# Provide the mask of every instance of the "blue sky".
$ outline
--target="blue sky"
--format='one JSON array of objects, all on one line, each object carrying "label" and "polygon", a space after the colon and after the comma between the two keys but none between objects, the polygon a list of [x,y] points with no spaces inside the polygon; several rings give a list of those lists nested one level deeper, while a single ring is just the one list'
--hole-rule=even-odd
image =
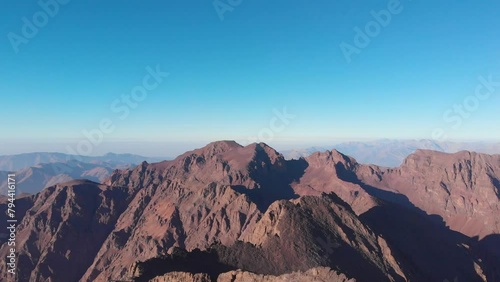
[{"label": "blue sky", "polygon": [[[73,1],[59,8],[27,43],[18,43],[16,53],[12,43],[12,33],[23,38],[23,16],[32,23],[44,8],[37,2],[23,3],[8,1],[0,12],[0,93],[2,100],[1,153],[51,149],[65,152],[65,147],[54,144],[73,144],[87,138],[81,131],[97,129],[103,119],[111,120],[114,127],[94,149],[92,153],[115,149],[123,151],[141,144],[154,144],[146,154],[168,155],[186,144],[198,144],[221,139],[233,139],[244,143],[255,138],[273,144],[323,144],[336,140],[356,140],[386,138],[432,138],[437,128],[450,140],[500,140],[500,125],[498,111],[500,104],[500,87],[497,82],[489,97],[474,102],[475,89],[480,85],[479,76],[500,82],[500,22],[498,1],[399,1],[398,13],[370,39],[370,43],[347,61],[339,45],[343,42],[355,47],[356,26],[363,30],[374,18],[371,12],[387,11],[391,1],[277,1],[243,0],[220,18],[212,1]],[[170,74],[123,118],[110,108],[113,102],[142,84],[148,67],[159,67]],[[277,130],[268,125],[284,107],[295,117]],[[461,116],[452,106],[469,102],[469,108]],[[168,149],[161,144],[173,144]]]}]

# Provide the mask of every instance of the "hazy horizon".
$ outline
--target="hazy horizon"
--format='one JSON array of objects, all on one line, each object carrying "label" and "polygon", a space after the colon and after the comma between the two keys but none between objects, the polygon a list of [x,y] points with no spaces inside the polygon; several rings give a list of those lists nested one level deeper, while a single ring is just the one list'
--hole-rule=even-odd
[{"label": "hazy horizon", "polygon": [[[203,147],[209,143],[223,140],[206,140],[208,141],[190,142],[141,142],[137,141],[133,142],[128,142],[124,141],[118,142],[104,142],[95,148],[92,154],[82,156],[101,156],[109,153],[122,154],[129,154],[140,155],[145,157],[162,158],[174,158],[183,153],[192,150]],[[0,156],[42,152],[72,154],[66,147],[73,145],[77,140],[71,140],[71,141],[55,143],[51,142],[39,143],[34,143],[29,141],[13,143],[0,142]],[[385,139],[341,139],[319,142],[315,143],[305,142],[290,143],[273,141],[269,142],[263,142],[279,151],[307,149],[315,147],[333,149],[335,145],[350,143],[369,143],[387,141],[403,142],[414,141],[434,141],[429,139]],[[477,140],[447,140],[446,143],[485,144],[500,144],[500,140],[481,141]],[[246,140],[225,139],[237,142],[244,146],[253,143]],[[80,155],[77,151],[75,155]],[[434,142],[440,143],[438,140]]]}]

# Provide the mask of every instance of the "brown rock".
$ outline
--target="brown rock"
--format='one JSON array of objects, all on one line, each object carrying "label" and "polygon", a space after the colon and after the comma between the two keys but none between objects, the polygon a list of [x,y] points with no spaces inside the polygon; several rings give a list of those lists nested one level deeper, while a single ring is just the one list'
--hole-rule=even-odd
[{"label": "brown rock", "polygon": [[480,238],[493,233],[500,234],[500,156],[481,154],[464,151],[454,154],[449,154],[425,150],[418,150],[417,152],[407,157],[402,166],[395,169],[387,169],[376,167],[362,167],[358,169],[358,175],[363,182],[381,189],[405,195],[414,205],[428,213],[440,215],[451,229],[458,231],[469,236],[480,236]]},{"label": "brown rock", "polygon": [[211,280],[209,276],[205,274],[195,274],[179,272],[171,272],[173,273],[169,273],[162,276],[156,277],[150,280],[150,282],[211,282]]},{"label": "brown rock", "polygon": [[356,282],[356,279],[349,279],[344,275],[331,270],[328,268],[321,267],[308,270],[304,272],[295,272],[278,276],[268,275],[260,275],[238,270],[222,274],[218,277],[217,282]]}]

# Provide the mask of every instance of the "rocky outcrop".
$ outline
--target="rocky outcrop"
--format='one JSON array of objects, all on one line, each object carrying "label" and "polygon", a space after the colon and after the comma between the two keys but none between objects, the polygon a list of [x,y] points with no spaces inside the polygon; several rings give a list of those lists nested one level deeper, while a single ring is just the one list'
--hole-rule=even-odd
[{"label": "rocky outcrop", "polygon": [[318,268],[314,268],[304,272],[295,272],[278,276],[266,275],[261,275],[239,270],[222,274],[218,277],[217,282],[284,282],[288,282],[292,281],[297,282],[356,282],[356,279],[349,279],[344,275],[331,270],[328,268],[320,267]]},{"label": "rocky outcrop", "polygon": [[[349,279],[344,275],[327,268],[320,267],[311,269],[305,272],[295,272],[278,276],[256,274],[240,270],[236,270],[219,275],[216,281],[219,282],[291,282],[289,281],[298,282],[357,282],[353,279]],[[213,282],[208,275],[199,273],[195,274],[183,272],[172,272],[167,274],[153,278],[149,282]]]},{"label": "rocky outcrop", "polygon": [[167,274],[153,278],[154,279],[148,280],[151,282],[211,282],[211,281],[210,277],[206,274],[194,274],[182,272],[172,272]]}]

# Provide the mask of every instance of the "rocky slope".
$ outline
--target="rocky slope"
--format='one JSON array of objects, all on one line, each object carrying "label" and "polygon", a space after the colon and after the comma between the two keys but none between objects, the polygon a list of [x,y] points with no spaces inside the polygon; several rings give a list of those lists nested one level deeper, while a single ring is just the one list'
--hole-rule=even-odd
[{"label": "rocky slope", "polygon": [[[88,268],[102,243],[113,229],[117,219],[127,205],[131,196],[128,188],[110,187],[87,181],[75,181],[48,188],[34,196],[28,197],[18,201],[28,203],[29,207],[26,211],[17,229],[18,277],[18,281],[77,281]],[[6,256],[7,249],[5,243],[0,250],[2,257]],[[1,265],[3,279],[7,275],[4,269],[5,265]]]},{"label": "rocky slope", "polygon": [[[343,274],[342,279],[355,279],[359,281],[440,281],[457,277],[462,281],[493,281],[498,274],[498,252],[491,246],[498,246],[498,181],[500,173],[499,157],[465,152],[451,155],[422,150],[410,156],[400,168],[392,169],[358,164],[354,159],[335,151],[314,154],[305,159],[286,161],[281,154],[263,143],[244,147],[232,141],[220,141],[184,154],[174,160],[151,164],[145,162],[134,168],[115,172],[102,184],[85,181],[76,181],[52,186],[35,195],[18,200],[20,215],[24,215],[18,229],[20,263],[18,281],[99,281],[139,279],[142,274],[130,270],[138,265],[156,281],[175,281],[179,279],[206,279],[206,274],[214,281],[229,276],[233,279],[278,279],[287,273],[307,277],[310,270],[324,267]],[[204,266],[194,262],[208,253],[215,256],[215,274],[193,266]],[[186,250],[193,261],[181,265],[182,258],[174,256],[179,250]],[[1,244],[0,253],[5,256],[7,245]]]},{"label": "rocky slope", "polygon": [[372,196],[358,183],[353,178],[352,172],[359,166],[355,160],[335,150],[321,153],[318,152],[313,154],[304,160],[307,164],[304,172],[300,179],[291,184],[296,194],[303,195],[318,195],[321,193],[329,193],[334,192],[351,206],[358,215],[363,213],[372,208],[378,204],[378,199]]},{"label": "rocky slope", "polygon": [[266,275],[280,275],[297,271],[305,271],[318,266],[328,266],[360,281],[405,281],[404,275],[383,238],[379,237],[360,221],[347,204],[334,195],[323,195],[319,197],[307,196],[293,201],[281,200],[273,203],[259,221],[244,230],[238,241],[232,244],[214,244],[205,252],[201,252],[197,249],[190,253],[183,253],[175,250],[174,254],[162,258],[149,260],[136,266],[141,270],[133,270],[136,281],[145,281],[168,272],[185,271],[192,273],[207,273],[214,280],[224,271],[241,269]]}]

